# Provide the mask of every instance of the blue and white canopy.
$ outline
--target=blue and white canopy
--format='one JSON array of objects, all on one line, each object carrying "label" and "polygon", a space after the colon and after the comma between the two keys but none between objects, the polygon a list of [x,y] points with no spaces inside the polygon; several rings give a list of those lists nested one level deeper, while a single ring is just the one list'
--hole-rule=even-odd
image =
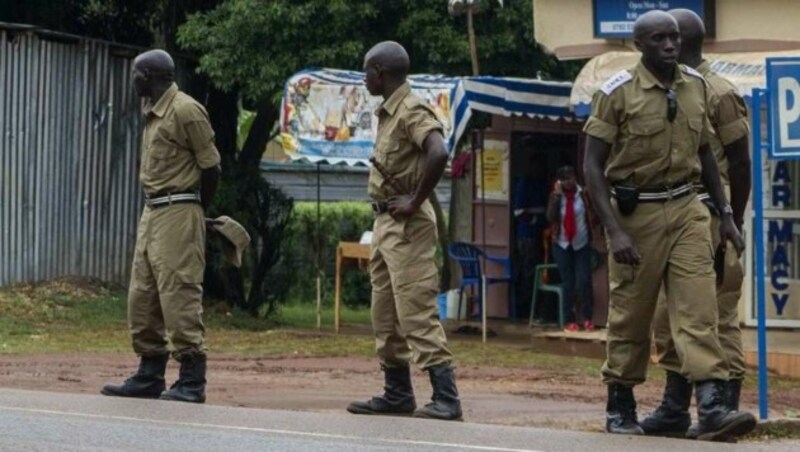
[{"label": "blue and white canopy", "polygon": [[[374,114],[383,99],[369,95],[363,82],[364,74],[359,72],[327,69],[311,69],[294,74],[285,84],[280,125],[282,146],[292,158],[314,162],[323,161],[333,164],[366,165],[371,154],[377,130],[377,122]],[[506,116],[517,115],[555,119],[573,118],[568,105],[572,83],[497,77],[469,77],[457,78],[429,75],[413,75],[408,78],[413,92],[429,103],[442,123],[449,148],[453,149],[464,132],[473,110]]]}]

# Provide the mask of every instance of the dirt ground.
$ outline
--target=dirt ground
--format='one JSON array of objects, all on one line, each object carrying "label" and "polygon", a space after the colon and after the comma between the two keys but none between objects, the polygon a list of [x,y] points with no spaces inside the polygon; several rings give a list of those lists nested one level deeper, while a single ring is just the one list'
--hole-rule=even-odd
[{"label": "dirt ground", "polygon": [[[208,404],[262,408],[322,412],[343,410],[349,401],[371,397],[382,387],[382,376],[375,360],[359,358],[253,358],[213,355],[209,359]],[[472,422],[543,427],[591,431],[603,431],[605,388],[596,377],[540,370],[462,367],[457,370],[458,382],[463,401],[465,420]],[[0,386],[12,388],[96,394],[104,383],[122,381],[138,364],[134,356],[115,354],[42,354],[38,355],[0,355]],[[639,386],[636,392],[641,414],[651,410],[660,400],[660,381]],[[781,417],[787,409],[797,409],[800,405],[800,394],[788,391],[771,400],[774,416]],[[416,371],[413,375],[418,404],[424,404],[431,393],[426,374]],[[743,407],[755,411],[756,395],[751,389],[743,392]],[[171,361],[167,377],[170,382],[177,377],[177,364]]]}]

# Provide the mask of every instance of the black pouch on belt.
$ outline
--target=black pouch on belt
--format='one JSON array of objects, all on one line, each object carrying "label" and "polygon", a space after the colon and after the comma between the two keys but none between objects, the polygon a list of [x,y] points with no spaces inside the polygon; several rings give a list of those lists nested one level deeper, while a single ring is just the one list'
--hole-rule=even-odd
[{"label": "black pouch on belt", "polygon": [[626,216],[632,214],[636,209],[639,199],[639,190],[635,187],[620,185],[614,186],[615,196],[617,203],[617,207],[621,214]]}]

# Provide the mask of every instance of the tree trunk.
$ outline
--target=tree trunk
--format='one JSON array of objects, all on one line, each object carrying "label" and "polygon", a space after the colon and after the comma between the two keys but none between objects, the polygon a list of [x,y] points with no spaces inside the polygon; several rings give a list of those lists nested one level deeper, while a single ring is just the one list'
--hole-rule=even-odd
[{"label": "tree trunk", "polygon": [[223,281],[225,293],[225,299],[229,306],[234,306],[240,308],[245,308],[246,304],[244,284],[244,279],[242,275],[241,269],[227,264],[222,268]]},{"label": "tree trunk", "polygon": [[244,167],[257,167],[265,150],[269,140],[271,131],[275,124],[279,119],[279,108],[270,101],[266,100],[259,103],[252,127],[246,139],[239,156],[239,163]]},{"label": "tree trunk", "polygon": [[222,160],[221,165],[224,172],[235,171],[234,165],[236,160],[237,142],[238,112],[238,94],[225,92],[216,89],[211,86],[206,95],[207,97],[206,104],[210,119],[210,122],[215,133],[215,143],[221,155]]}]

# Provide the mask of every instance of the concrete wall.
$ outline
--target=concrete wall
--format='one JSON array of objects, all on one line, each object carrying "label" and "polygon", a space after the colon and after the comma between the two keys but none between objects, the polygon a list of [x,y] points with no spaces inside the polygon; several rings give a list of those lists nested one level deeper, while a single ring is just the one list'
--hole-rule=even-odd
[{"label": "concrete wall", "polygon": [[[319,195],[321,202],[346,201],[369,201],[367,193],[368,169],[363,167],[348,167],[323,164],[320,168],[320,183],[321,189]],[[317,167],[313,164],[274,164],[262,163],[262,173],[267,180],[282,189],[297,201],[317,201]],[[446,215],[450,202],[451,183],[449,176],[444,176],[435,190]]]}]

